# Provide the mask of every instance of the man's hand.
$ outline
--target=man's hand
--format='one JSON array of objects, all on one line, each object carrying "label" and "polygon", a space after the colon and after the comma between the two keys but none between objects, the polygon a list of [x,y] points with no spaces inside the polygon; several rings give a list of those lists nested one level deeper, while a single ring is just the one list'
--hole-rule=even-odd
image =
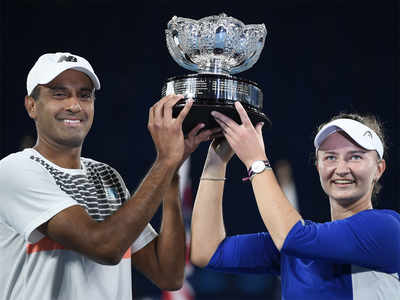
[{"label": "man's hand", "polygon": [[184,141],[184,137],[182,129],[182,124],[192,105],[193,100],[189,99],[186,103],[184,107],[176,118],[172,118],[172,107],[184,97],[181,95],[169,95],[164,97],[150,108],[149,115],[148,128],[151,134],[157,153],[157,159],[165,161],[169,164],[177,167],[182,161],[184,154],[185,145]]},{"label": "man's hand", "polygon": [[184,154],[181,163],[182,164],[190,155],[192,153],[196,150],[200,143],[206,141],[210,140],[213,136],[220,132],[221,132],[221,128],[218,127],[216,128],[204,130],[200,132],[200,131],[205,125],[206,124],[200,123],[191,130],[187,136],[184,141]]}]

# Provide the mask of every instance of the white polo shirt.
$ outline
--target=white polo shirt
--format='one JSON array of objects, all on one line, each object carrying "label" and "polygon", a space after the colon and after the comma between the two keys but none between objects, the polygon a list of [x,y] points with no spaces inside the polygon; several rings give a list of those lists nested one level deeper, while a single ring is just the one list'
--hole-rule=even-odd
[{"label": "white polo shirt", "polygon": [[36,229],[62,210],[75,205],[81,205],[95,221],[100,222],[116,211],[130,198],[130,194],[118,172],[106,164],[85,158],[81,159],[82,169],[64,169],[50,162],[32,148],[8,156],[0,161],[0,300],[29,300],[59,300],[102,299],[107,300],[116,299],[132,299],[131,254],[141,249],[158,235],[149,223],[139,237],[128,250],[119,264],[114,266],[101,265],[75,251],[68,249],[44,236]]}]

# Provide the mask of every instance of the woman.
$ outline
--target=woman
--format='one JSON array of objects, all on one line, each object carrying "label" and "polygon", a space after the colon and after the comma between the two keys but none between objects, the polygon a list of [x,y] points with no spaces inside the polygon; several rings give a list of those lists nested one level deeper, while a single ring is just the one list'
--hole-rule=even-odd
[{"label": "woman", "polygon": [[[319,174],[322,188],[329,198],[332,222],[316,223],[303,219],[291,205],[280,188],[271,169],[265,152],[260,123],[254,128],[240,103],[236,101],[235,105],[241,119],[242,125],[217,112],[211,113],[222,129],[226,140],[218,143],[214,140],[209,149],[195,202],[192,220],[191,260],[196,266],[228,272],[272,273],[282,277],[282,299],[325,299],[400,299],[400,214],[390,210],[375,210],[372,206],[372,197],[379,179],[385,170],[384,143],[378,123],[356,115],[349,115],[337,118],[320,127],[314,141],[316,158],[315,164]],[[268,232],[227,237],[224,228],[222,210],[222,198],[226,166],[234,152],[249,170],[249,175],[259,210]]]}]

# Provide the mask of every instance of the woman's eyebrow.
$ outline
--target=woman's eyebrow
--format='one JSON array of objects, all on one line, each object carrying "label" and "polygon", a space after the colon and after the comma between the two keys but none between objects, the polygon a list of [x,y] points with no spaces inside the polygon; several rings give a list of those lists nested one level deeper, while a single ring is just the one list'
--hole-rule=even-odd
[{"label": "woman's eyebrow", "polygon": [[362,153],[363,154],[367,152],[368,151],[362,150],[355,150],[353,151],[349,151],[349,153],[354,154],[358,153]]},{"label": "woman's eyebrow", "polygon": [[328,151],[320,150],[324,153],[322,154],[337,154],[337,152],[332,150]]}]

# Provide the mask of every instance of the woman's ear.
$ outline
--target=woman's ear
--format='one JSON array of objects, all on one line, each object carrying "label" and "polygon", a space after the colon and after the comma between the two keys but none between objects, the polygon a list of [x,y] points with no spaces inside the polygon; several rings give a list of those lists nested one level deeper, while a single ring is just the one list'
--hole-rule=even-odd
[{"label": "woman's ear", "polygon": [[386,168],[386,163],[384,159],[382,159],[377,162],[377,170],[375,178],[376,183],[380,178],[384,172]]},{"label": "woman's ear", "polygon": [[318,154],[316,151],[314,161],[314,166],[316,167],[318,174],[319,172],[318,157]]}]

